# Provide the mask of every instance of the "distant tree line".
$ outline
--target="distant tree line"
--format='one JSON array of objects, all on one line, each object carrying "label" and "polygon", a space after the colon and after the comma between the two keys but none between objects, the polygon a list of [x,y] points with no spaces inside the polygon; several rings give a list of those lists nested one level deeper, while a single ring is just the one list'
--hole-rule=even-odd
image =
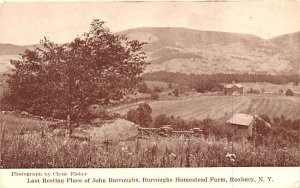
[{"label": "distant tree line", "polygon": [[155,81],[162,81],[170,83],[174,83],[182,85],[186,85],[191,88],[195,88],[199,92],[211,91],[215,91],[222,88],[221,83],[232,83],[232,81],[239,82],[266,82],[276,84],[284,84],[292,82],[296,85],[300,83],[299,76],[295,75],[279,75],[257,74],[250,74],[246,73],[242,74],[225,74],[221,73],[208,75],[200,74],[201,75],[191,74],[177,73],[161,71],[157,71],[159,72],[147,73],[143,75],[144,80]]}]

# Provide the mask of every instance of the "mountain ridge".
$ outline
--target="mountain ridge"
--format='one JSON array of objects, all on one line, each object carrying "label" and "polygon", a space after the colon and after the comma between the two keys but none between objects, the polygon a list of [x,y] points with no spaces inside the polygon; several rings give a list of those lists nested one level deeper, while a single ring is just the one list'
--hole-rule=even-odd
[{"label": "mountain ridge", "polygon": [[[205,31],[194,29],[179,27],[144,27],[140,28],[134,28],[115,33],[127,35],[129,39],[135,39],[147,43],[143,48],[148,57],[147,60],[151,64],[146,68],[146,72],[164,71],[201,74],[224,73],[255,73],[278,74],[296,74],[300,73],[299,67],[300,57],[300,31],[288,34],[281,35],[268,39],[264,39],[255,35],[249,34],[212,31]],[[11,56],[24,52],[27,48],[32,49],[39,44],[25,46],[9,44],[0,44],[0,57]]]}]

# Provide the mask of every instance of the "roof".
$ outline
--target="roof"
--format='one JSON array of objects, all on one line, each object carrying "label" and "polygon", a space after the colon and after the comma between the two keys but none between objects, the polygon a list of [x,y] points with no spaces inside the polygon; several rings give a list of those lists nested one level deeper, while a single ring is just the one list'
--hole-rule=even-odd
[{"label": "roof", "polygon": [[235,86],[239,88],[243,88],[244,87],[240,84],[234,84]]},{"label": "roof", "polygon": [[225,122],[227,123],[241,125],[246,126],[250,126],[255,120],[255,116],[250,114],[237,113],[233,115],[230,119]]},{"label": "roof", "polygon": [[231,88],[235,85],[231,84],[228,84],[223,87],[227,88]]},{"label": "roof", "polygon": [[234,84],[228,84],[223,87],[227,88],[231,88],[235,86],[235,87],[239,88],[243,88],[244,87],[240,84],[232,83]]}]

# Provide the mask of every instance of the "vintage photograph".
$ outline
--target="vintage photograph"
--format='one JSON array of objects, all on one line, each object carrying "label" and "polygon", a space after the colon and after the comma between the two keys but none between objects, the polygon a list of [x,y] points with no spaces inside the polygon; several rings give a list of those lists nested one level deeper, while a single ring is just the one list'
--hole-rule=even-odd
[{"label": "vintage photograph", "polygon": [[300,111],[300,1],[251,1],[207,2],[117,2],[69,3],[2,3],[0,10],[0,169],[53,168],[179,168],[202,167],[299,167],[300,163],[299,145]]}]

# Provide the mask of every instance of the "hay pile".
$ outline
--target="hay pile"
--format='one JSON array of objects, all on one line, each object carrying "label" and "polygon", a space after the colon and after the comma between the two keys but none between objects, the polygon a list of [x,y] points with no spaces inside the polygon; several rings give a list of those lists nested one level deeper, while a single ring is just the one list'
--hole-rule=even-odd
[{"label": "hay pile", "polygon": [[118,142],[125,141],[133,139],[137,136],[138,132],[138,125],[132,122],[128,121],[127,120],[118,118],[119,119],[103,121],[105,122],[101,125],[97,125],[97,127],[89,125],[85,125],[77,128],[74,130],[73,137],[82,139],[100,142],[107,141]]}]

